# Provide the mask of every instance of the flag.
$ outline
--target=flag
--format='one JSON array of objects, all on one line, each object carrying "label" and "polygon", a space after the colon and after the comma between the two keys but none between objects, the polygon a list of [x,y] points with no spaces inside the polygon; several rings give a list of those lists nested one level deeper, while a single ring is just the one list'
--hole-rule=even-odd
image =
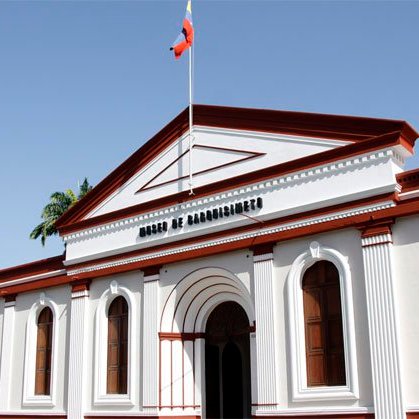
[{"label": "flag", "polygon": [[191,0],[188,0],[185,17],[183,20],[183,26],[182,31],[177,38],[170,49],[174,51],[175,57],[178,60],[182,54],[186,49],[190,48],[193,42],[194,34],[194,30],[192,22],[192,17]]}]

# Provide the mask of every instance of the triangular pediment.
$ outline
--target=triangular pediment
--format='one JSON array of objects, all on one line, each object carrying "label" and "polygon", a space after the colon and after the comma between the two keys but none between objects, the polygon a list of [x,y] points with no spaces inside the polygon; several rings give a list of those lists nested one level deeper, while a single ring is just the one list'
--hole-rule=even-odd
[{"label": "triangular pediment", "polygon": [[195,105],[193,109],[194,131],[192,154],[189,150],[189,112],[187,108],[102,181],[85,197],[64,214],[56,224],[61,234],[99,224],[111,219],[119,219],[146,211],[150,208],[161,208],[168,204],[183,202],[191,199],[189,192],[189,159],[192,155],[192,167],[194,198],[256,182],[260,180],[341,159],[354,153],[404,141],[404,145],[412,151],[416,132],[403,121],[298,112],[223,107],[219,106]]},{"label": "triangular pediment", "polygon": [[189,135],[186,133],[160,153],[146,167],[139,171],[111,196],[88,214],[86,218],[102,215],[128,207],[151,201],[158,200],[166,196],[184,192],[190,190],[190,166],[192,170],[192,184],[194,189],[207,185],[223,181],[250,172],[294,160],[345,145],[347,141],[338,141],[281,134],[273,134],[205,127],[194,127],[192,151],[189,147]]},{"label": "triangular pediment", "polygon": [[140,193],[149,189],[162,187],[171,183],[175,183],[189,178],[190,171],[190,161],[192,158],[192,165],[194,159],[199,163],[199,167],[192,169],[192,173],[195,178],[200,175],[213,171],[219,170],[257,157],[263,156],[265,153],[231,149],[200,144],[193,144],[191,148],[182,153],[181,155],[170,162],[168,166],[163,168],[156,176],[142,186],[136,193]]}]

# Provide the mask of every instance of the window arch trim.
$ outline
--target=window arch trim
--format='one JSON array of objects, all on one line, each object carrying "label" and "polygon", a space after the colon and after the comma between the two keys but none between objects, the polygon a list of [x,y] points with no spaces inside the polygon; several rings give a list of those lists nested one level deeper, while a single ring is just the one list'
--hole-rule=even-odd
[{"label": "window arch trim", "polygon": [[[29,312],[26,328],[25,357],[23,392],[23,399],[22,404],[25,406],[39,406],[52,407],[56,406],[57,382],[57,363],[59,327],[59,309],[57,304],[50,298],[45,295],[45,293],[41,293],[36,301],[32,306]],[[53,317],[52,334],[51,372],[50,379],[50,395],[35,395],[36,362],[37,339],[38,333],[38,317],[42,310],[47,307],[50,309]]]},{"label": "window arch trim", "polygon": [[[292,378],[292,401],[298,401],[347,400],[359,399],[354,315],[353,304],[351,273],[347,258],[335,249],[325,247],[316,242],[312,242],[308,250],[297,257],[292,265],[288,276],[287,283],[289,352],[291,360]],[[325,260],[334,264],[339,273],[339,280],[341,299],[342,321],[345,360],[346,380],[346,385],[340,386],[309,387],[307,383],[307,375],[306,354],[303,299],[302,282],[305,271],[312,265],[321,260]]]},{"label": "window arch trim", "polygon": [[[136,323],[136,304],[134,294],[127,288],[119,285],[117,281],[112,281],[107,289],[101,295],[96,312],[96,326],[94,366],[95,367],[94,382],[94,405],[101,406],[118,405],[135,406],[134,396],[137,392],[135,378],[135,373],[138,369],[137,357],[136,356],[137,341],[134,332],[137,328]],[[127,379],[127,394],[107,394],[107,364],[108,330],[108,313],[110,305],[118,296],[122,296],[126,301],[128,305],[128,356]]]}]

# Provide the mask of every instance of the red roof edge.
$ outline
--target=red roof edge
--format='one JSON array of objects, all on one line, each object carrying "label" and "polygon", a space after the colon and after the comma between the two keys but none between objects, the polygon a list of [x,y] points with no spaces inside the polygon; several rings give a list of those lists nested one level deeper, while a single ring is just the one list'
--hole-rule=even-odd
[{"label": "red roof edge", "polygon": [[156,154],[163,150],[173,141],[174,141],[186,131],[188,127],[188,108],[186,108],[153,137],[135,152],[124,162],[114,170],[79,201],[57,220],[56,224],[57,228],[72,221],[77,218],[81,218],[93,209],[101,200],[106,198],[111,192],[121,186],[139,170],[143,166],[153,159]]},{"label": "red roof edge", "polygon": [[66,256],[62,255],[49,258],[35,261],[28,263],[7,268],[0,270],[0,282],[10,281],[24,277],[31,276],[48,273],[59,270],[65,269],[63,262]]},{"label": "red roof edge", "polygon": [[397,175],[397,182],[401,185],[402,189],[402,193],[410,190],[417,189],[419,188],[419,167],[418,169],[414,169],[409,171],[402,172]]},{"label": "red roof edge", "polygon": [[[402,135],[411,148],[419,134],[404,121],[361,117],[274,110],[241,108],[196,104],[193,109],[195,124],[225,128],[270,132],[347,140],[357,143],[367,141],[375,137],[396,132]],[[186,108],[123,163],[119,166],[62,216],[56,223],[57,228],[61,231],[62,227],[80,221],[101,202],[121,186],[137,172],[148,163],[171,143],[180,137],[188,128],[188,108]]]}]

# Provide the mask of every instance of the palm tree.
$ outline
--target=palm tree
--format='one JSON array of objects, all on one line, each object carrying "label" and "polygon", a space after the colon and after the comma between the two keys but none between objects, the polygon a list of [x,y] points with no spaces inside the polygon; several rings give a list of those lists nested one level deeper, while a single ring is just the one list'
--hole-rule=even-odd
[{"label": "palm tree", "polygon": [[72,206],[79,200],[83,198],[92,188],[86,177],[83,182],[79,187],[79,192],[77,196],[70,188],[64,192],[54,192],[50,197],[50,201],[43,209],[41,216],[43,220],[40,224],[36,226],[30,234],[30,238],[33,239],[41,238],[42,247],[44,246],[47,237],[58,234],[55,225],[56,221]]}]

